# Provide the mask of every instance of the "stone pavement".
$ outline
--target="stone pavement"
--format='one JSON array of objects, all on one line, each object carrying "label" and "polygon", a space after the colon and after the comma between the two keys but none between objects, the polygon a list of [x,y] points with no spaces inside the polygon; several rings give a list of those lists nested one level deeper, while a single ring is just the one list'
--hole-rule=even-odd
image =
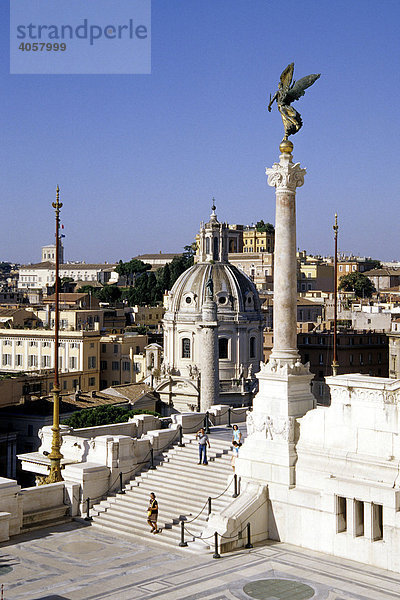
[{"label": "stone pavement", "polygon": [[219,559],[213,559],[212,554],[198,556],[185,553],[185,549],[165,550],[152,544],[151,535],[135,544],[126,539],[111,536],[78,522],[73,522],[57,527],[21,535],[0,546],[0,583],[4,584],[4,600],[124,600],[161,598],[167,600],[307,600],[400,600],[400,575],[280,543],[270,543],[224,555]]}]

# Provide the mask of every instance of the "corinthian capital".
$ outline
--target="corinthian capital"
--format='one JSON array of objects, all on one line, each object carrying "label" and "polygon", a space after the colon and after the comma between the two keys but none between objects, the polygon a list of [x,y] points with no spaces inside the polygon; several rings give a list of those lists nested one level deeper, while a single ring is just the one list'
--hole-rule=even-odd
[{"label": "corinthian capital", "polygon": [[285,154],[280,155],[280,162],[273,165],[272,168],[266,168],[266,173],[268,177],[268,184],[273,187],[276,187],[277,191],[292,192],[294,193],[297,187],[301,187],[304,183],[304,177],[306,173],[306,169],[300,167],[300,163],[293,163],[291,159],[291,155]]}]

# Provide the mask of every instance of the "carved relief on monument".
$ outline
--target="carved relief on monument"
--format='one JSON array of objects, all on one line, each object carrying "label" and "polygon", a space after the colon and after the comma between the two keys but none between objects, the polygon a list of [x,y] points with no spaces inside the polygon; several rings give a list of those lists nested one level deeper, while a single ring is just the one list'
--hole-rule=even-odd
[{"label": "carved relief on monument", "polygon": [[268,439],[278,441],[282,440],[286,442],[295,442],[295,427],[296,419],[293,417],[271,417],[268,415],[258,413],[250,412],[247,417],[246,423],[249,436],[255,433],[264,433],[267,440]]}]

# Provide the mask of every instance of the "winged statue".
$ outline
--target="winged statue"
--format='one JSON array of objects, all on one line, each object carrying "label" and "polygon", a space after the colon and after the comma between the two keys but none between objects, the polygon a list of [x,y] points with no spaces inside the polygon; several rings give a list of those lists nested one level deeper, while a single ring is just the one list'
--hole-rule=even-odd
[{"label": "winged statue", "polygon": [[320,74],[311,74],[302,78],[297,81],[293,81],[294,63],[290,63],[281,74],[278,89],[270,100],[267,111],[271,112],[272,103],[276,100],[278,108],[283,121],[285,132],[284,140],[287,140],[289,135],[292,135],[298,132],[302,126],[302,121],[301,116],[291,105],[292,102],[298,99],[305,94],[305,90],[313,84],[320,76]]}]

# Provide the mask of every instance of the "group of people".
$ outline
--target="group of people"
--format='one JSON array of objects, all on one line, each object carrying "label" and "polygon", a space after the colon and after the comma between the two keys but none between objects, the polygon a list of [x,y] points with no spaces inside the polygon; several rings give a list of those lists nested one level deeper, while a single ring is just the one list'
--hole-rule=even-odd
[{"label": "group of people", "polygon": [[[161,532],[157,525],[158,513],[158,503],[154,492],[150,493],[149,505],[147,511],[147,521],[151,528],[151,533],[156,534]],[[210,448],[210,443],[208,435],[205,432],[204,428],[201,428],[196,434],[196,440],[198,441],[199,449],[199,460],[198,465],[208,465],[207,454],[207,447]],[[234,423],[232,431],[232,439],[233,453],[231,463],[234,472],[235,470],[235,462],[239,452],[239,449],[241,445],[242,435],[238,426]]]}]

